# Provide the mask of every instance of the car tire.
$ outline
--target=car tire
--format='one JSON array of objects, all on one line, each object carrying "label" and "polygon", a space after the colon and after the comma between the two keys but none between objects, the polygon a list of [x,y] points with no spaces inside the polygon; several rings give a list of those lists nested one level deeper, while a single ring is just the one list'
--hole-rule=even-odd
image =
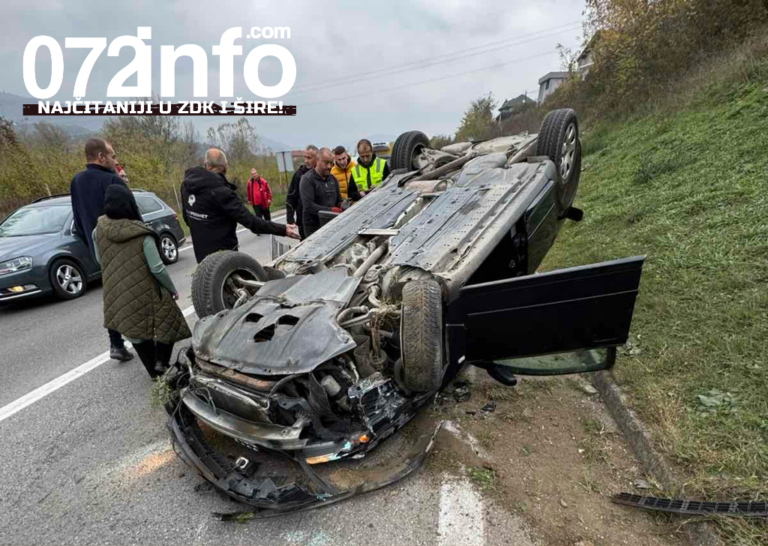
[{"label": "car tire", "polygon": [[404,169],[408,172],[415,170],[413,163],[413,159],[420,154],[422,149],[431,147],[428,137],[423,132],[417,131],[411,131],[401,134],[395,141],[390,159],[390,169]]},{"label": "car tire", "polygon": [[160,236],[160,255],[162,260],[165,265],[169,265],[177,262],[179,258],[179,253],[178,244],[174,236],[168,233],[165,233]]},{"label": "car tire", "polygon": [[86,292],[87,286],[87,280],[85,275],[81,266],[71,260],[65,259],[59,259],[54,262],[49,271],[49,278],[54,294],[59,298],[65,300],[72,300],[80,297]]},{"label": "car tire", "polygon": [[404,284],[402,295],[401,340],[403,363],[403,382],[408,389],[418,392],[435,391],[441,387],[443,372],[443,326],[442,295],[440,285],[433,279],[417,279]]},{"label": "car tire", "polygon": [[579,139],[578,120],[575,112],[571,109],[560,109],[551,111],[543,120],[538,137],[537,148],[537,155],[549,157],[554,163],[557,169],[558,178],[555,195],[561,217],[573,203],[579,183],[581,171],[581,145]]},{"label": "car tire", "polygon": [[236,297],[228,290],[227,281],[233,274],[237,273],[246,279],[264,282],[268,281],[268,275],[262,266],[253,258],[243,253],[232,251],[222,251],[210,255],[201,262],[193,275],[192,286],[192,302],[198,318],[203,318],[233,307]]}]

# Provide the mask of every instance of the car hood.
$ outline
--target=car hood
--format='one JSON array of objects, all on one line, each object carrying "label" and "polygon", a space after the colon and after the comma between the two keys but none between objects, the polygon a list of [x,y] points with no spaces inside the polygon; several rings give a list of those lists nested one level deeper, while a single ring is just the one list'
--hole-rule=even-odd
[{"label": "car hood", "polygon": [[196,357],[246,374],[265,375],[283,375],[309,372],[319,365],[343,353],[354,349],[356,345],[351,336],[336,323],[335,317],[348,303],[360,282],[361,278],[349,276],[347,269],[332,268],[314,275],[294,276],[268,282],[260,290],[257,295],[238,308],[200,319],[194,328],[193,347]]},{"label": "car hood", "polygon": [[58,234],[45,234],[43,235],[24,236],[12,237],[0,237],[0,262],[11,259],[23,256],[34,256],[39,248],[55,240]]}]

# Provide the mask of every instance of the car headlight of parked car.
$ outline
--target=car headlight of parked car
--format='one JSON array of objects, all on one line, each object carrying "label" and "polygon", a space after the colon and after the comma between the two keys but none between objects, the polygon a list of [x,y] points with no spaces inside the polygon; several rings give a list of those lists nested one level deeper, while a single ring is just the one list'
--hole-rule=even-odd
[{"label": "car headlight of parked car", "polygon": [[0,263],[0,276],[25,270],[30,269],[33,264],[33,258],[29,257],[20,257]]}]

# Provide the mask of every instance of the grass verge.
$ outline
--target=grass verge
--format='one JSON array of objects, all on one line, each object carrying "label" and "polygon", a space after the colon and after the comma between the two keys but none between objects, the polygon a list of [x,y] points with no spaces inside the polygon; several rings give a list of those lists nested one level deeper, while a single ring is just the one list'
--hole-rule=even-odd
[{"label": "grass verge", "polygon": [[[710,499],[767,499],[768,493],[768,366],[764,354],[768,339],[768,95],[768,77],[748,84],[715,86],[703,90],[685,111],[658,113],[620,124],[596,123],[584,135],[584,168],[576,205],[586,212],[580,224],[567,224],[543,265],[548,270],[637,255],[647,255],[635,313],[631,345],[620,357],[615,373],[639,414],[652,431],[656,444],[676,465],[684,479],[679,494]],[[768,526],[763,522],[720,524],[725,540],[745,544],[768,544]]]}]

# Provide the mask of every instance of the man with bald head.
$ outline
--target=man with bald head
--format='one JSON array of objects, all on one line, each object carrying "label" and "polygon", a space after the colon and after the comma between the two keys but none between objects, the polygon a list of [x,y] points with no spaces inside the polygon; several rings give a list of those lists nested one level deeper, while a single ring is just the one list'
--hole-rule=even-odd
[{"label": "man with bald head", "polygon": [[249,212],[236,193],[236,187],[226,180],[227,158],[223,151],[213,148],[206,152],[204,165],[188,169],[185,173],[184,181],[181,188],[183,210],[182,215],[190,229],[195,256],[198,263],[202,262],[207,256],[217,251],[238,249],[237,224],[240,224],[257,234],[263,233],[298,238],[298,233],[295,226],[274,223],[257,217]]},{"label": "man with bald head", "polygon": [[318,150],[315,167],[302,176],[300,183],[300,191],[303,213],[303,223],[306,237],[310,236],[320,228],[319,211],[342,212],[341,205],[342,201],[338,181],[331,173],[333,162],[333,155],[330,149],[325,147]]}]

